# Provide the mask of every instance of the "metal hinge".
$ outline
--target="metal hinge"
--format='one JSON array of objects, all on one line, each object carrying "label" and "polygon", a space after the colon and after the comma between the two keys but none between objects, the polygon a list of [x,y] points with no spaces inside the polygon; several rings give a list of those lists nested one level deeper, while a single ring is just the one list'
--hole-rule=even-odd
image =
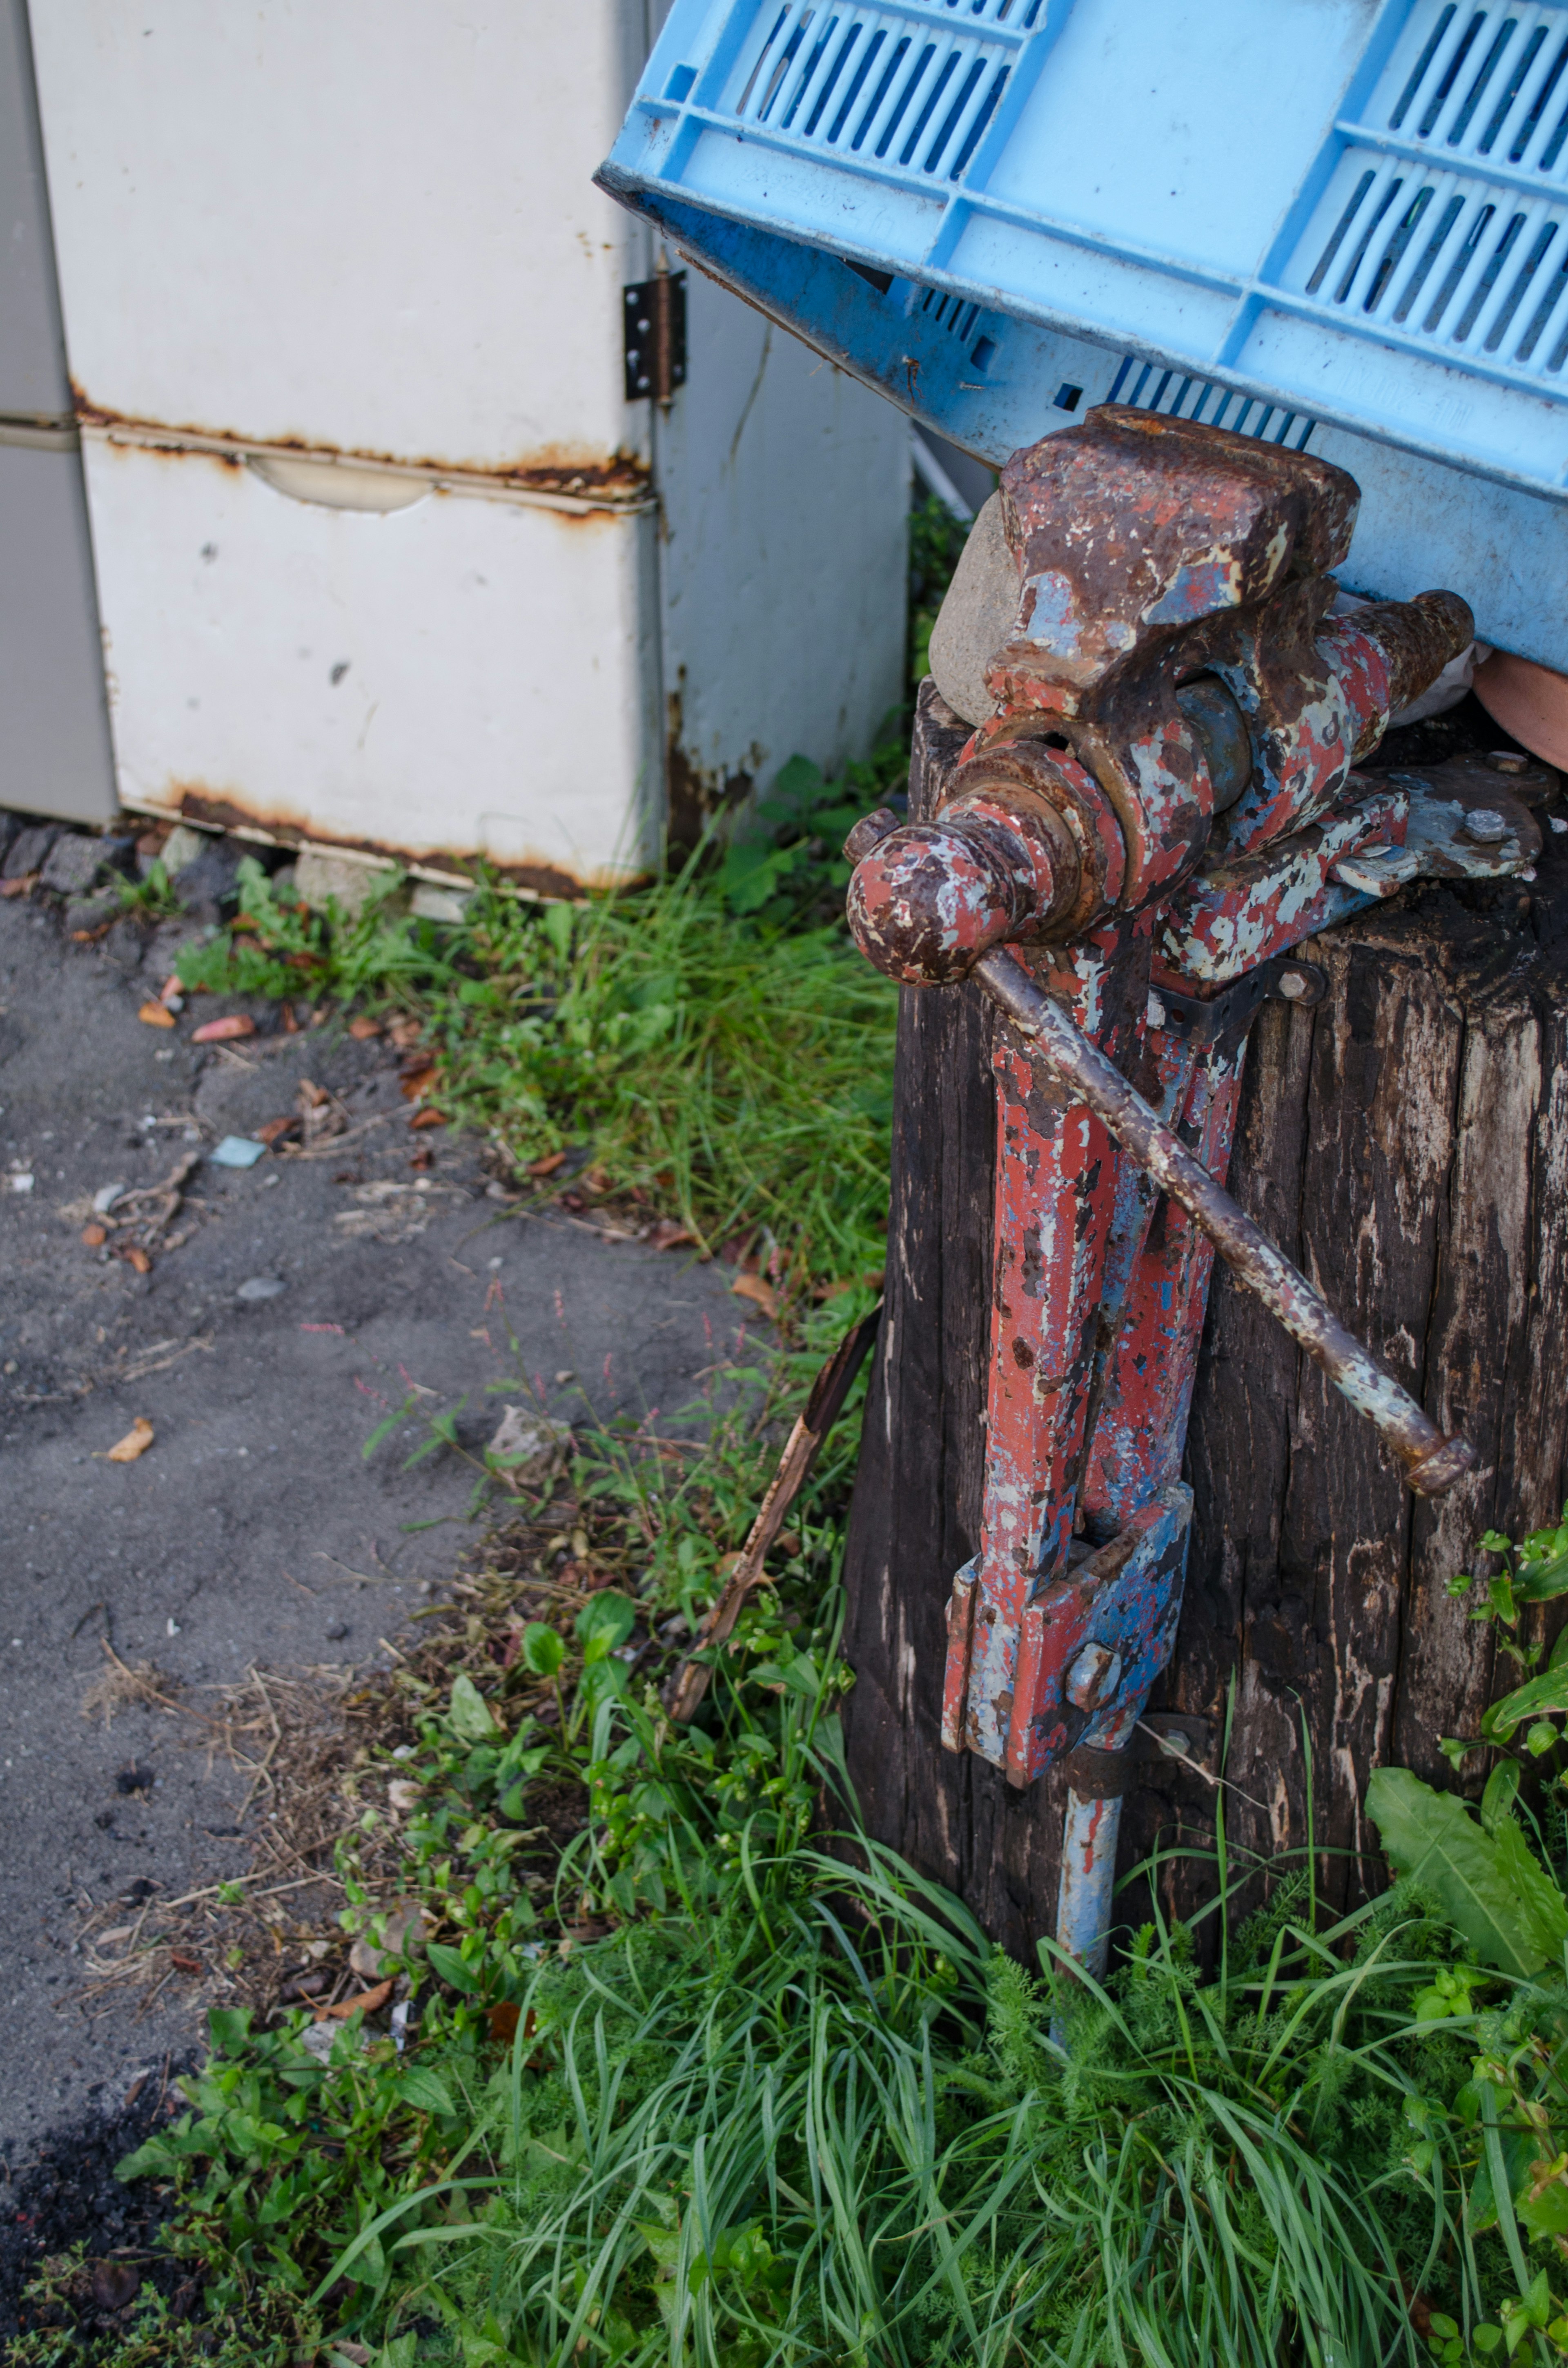
[{"label": "metal hinge", "polygon": [[625,393],[627,401],[649,398],[665,404],[687,379],[686,272],[661,272],[646,281],[626,287],[623,291]]}]

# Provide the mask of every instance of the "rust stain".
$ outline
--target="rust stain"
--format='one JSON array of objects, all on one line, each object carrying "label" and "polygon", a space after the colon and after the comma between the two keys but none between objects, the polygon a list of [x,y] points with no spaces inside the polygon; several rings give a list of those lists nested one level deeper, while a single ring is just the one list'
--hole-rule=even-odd
[{"label": "rust stain", "polygon": [[398,472],[480,481],[501,487],[581,499],[627,503],[647,500],[653,488],[650,465],[626,452],[607,453],[551,442],[498,466],[326,444],[298,436],[250,438],[235,430],[149,419],[98,404],[73,380],[73,397],[78,425],[142,439],[185,440],[238,467],[250,452],[280,452],[329,464],[335,461],[394,470]]},{"label": "rust stain", "polygon": [[[666,838],[669,848],[688,853],[699,844],[704,832],[717,814],[743,806],[754,788],[755,773],[742,768],[726,774],[698,763],[684,744],[683,694],[680,687],[667,694],[665,746]],[[761,752],[752,751],[754,764]]]},{"label": "rust stain", "polygon": [[324,851],[371,857],[402,867],[418,866],[474,879],[483,872],[540,896],[560,901],[581,900],[594,888],[613,884],[608,875],[581,878],[562,867],[540,860],[507,862],[427,844],[407,846],[333,831],[323,824],[244,799],[231,790],[216,791],[201,783],[171,782],[158,811],[227,831],[259,832],[279,846],[293,848],[308,845]]}]

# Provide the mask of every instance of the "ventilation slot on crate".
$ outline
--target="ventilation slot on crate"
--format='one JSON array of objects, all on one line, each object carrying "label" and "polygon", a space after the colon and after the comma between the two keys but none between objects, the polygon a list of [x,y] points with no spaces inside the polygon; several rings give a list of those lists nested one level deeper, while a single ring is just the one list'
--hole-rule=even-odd
[{"label": "ventilation slot on crate", "polygon": [[1123,358],[1107,401],[1192,420],[1298,450],[1304,450],[1316,424],[1314,419],[1247,396],[1219,382],[1139,360],[1134,355]]},{"label": "ventilation slot on crate", "polygon": [[1325,308],[1356,316],[1395,342],[1462,352],[1534,381],[1556,376],[1568,358],[1568,10],[1560,5],[1481,8],[1461,0],[1421,0],[1363,113],[1337,127],[1347,143],[1293,260],[1291,280]]},{"label": "ventilation slot on crate", "polygon": [[1560,6],[1480,7],[1447,0],[1426,0],[1413,11],[1403,40],[1362,120],[1368,129],[1387,130],[1407,142],[1460,157],[1485,158],[1528,174],[1562,176],[1568,128],[1568,17]]},{"label": "ventilation slot on crate", "polygon": [[1387,331],[1495,359],[1534,377],[1558,374],[1568,358],[1568,198],[1551,201],[1453,175],[1432,176],[1363,152],[1351,151],[1338,167],[1342,201],[1306,277],[1306,292],[1336,308],[1356,313]]},{"label": "ventilation slot on crate", "polygon": [[926,289],[922,299],[920,312],[934,325],[943,327],[960,338],[968,339],[981,313],[980,305],[957,295],[941,293],[935,290]]},{"label": "ventilation slot on crate", "polygon": [[1013,34],[1031,28],[1044,0],[906,0],[896,8],[802,5],[802,0],[765,0],[720,111],[798,140],[948,180],[960,179],[1001,98],[1017,45],[984,39],[981,27],[1006,25]]}]

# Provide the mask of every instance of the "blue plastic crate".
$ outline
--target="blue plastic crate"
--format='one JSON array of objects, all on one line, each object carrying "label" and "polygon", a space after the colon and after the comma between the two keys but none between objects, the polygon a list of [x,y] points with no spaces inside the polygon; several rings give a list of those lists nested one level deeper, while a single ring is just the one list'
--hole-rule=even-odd
[{"label": "blue plastic crate", "polygon": [[994,461],[1111,393],[1310,448],[1352,469],[1366,497],[1347,580],[1393,594],[1442,579],[1468,591],[1491,639],[1568,668],[1568,0],[676,0],[602,181],[654,220],[682,250],[942,433]]}]

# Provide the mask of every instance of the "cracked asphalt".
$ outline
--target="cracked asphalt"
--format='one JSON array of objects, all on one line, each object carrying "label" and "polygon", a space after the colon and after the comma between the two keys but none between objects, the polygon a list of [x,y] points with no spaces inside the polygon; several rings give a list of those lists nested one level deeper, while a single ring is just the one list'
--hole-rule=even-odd
[{"label": "cracked asphalt", "polygon": [[[85,1717],[82,1700],[115,1652],[175,1678],[192,1700],[247,1669],[373,1665],[469,1541],[472,1468],[447,1452],[403,1469],[426,1426],[415,1416],[368,1458],[365,1441],[388,1409],[458,1406],[460,1437],[477,1444],[500,1419],[515,1332],[525,1369],[558,1416],[679,1410],[740,1329],[724,1271],[496,1203],[473,1138],[431,1130],[411,1137],[391,1047],[355,1042],[336,1023],[198,1049],[192,1024],[220,1008],[204,999],[170,1031],[141,1023],[137,1008],[168,973],[173,937],[120,922],[96,946],[70,944],[55,910],[21,897],[0,904],[0,2155],[13,2171],[36,2157],[51,2129],[118,2111],[138,2074],[199,2042],[195,1999],[172,1985],[143,2012],[133,1990],[86,1998],[80,1935],[93,1911],[129,1896],[172,1898],[246,1867],[239,1778],[197,1748],[194,1723],[140,1707]],[[156,1186],[196,1155],[145,1274],[115,1253],[119,1235],[88,1247],[96,1195]],[[236,1170],[213,1163],[215,1145],[291,1112],[303,1078],[331,1094],[340,1136]],[[154,1443],[133,1463],[107,1460],[137,1419],[152,1424]]]}]

